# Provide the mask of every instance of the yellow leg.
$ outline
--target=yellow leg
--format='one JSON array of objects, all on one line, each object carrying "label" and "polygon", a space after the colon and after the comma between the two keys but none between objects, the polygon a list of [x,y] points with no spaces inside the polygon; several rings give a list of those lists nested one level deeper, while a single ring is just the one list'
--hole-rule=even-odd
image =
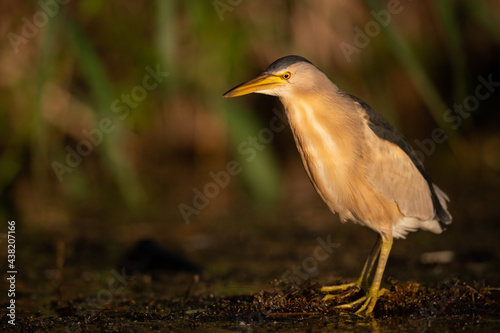
[{"label": "yellow leg", "polygon": [[374,264],[380,252],[382,244],[382,239],[383,238],[379,237],[376,242],[369,255],[365,263],[361,274],[359,278],[356,282],[338,285],[328,286],[324,286],[321,288],[321,292],[330,292],[345,291],[351,289],[353,289],[346,294],[338,295],[326,295],[323,299],[324,301],[335,298],[343,298],[351,294],[360,290],[362,286],[368,286],[368,279]]},{"label": "yellow leg", "polygon": [[379,236],[371,251],[363,268],[362,273],[358,281],[359,284],[363,286],[368,286],[368,280],[376,260],[379,256],[381,249],[383,243],[382,236]]},{"label": "yellow leg", "polygon": [[[377,267],[373,281],[371,286],[366,296],[364,303],[360,309],[355,314],[371,314],[375,306],[380,290],[380,286],[386,265],[392,246],[393,241],[392,236],[388,237],[382,235],[382,244]],[[386,291],[383,289],[382,293]]]}]

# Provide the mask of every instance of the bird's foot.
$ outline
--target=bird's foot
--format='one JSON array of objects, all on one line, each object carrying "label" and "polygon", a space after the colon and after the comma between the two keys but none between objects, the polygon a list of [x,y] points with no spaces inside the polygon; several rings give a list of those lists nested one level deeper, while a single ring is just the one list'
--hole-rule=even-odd
[{"label": "bird's foot", "polygon": [[321,292],[330,292],[343,291],[354,288],[359,290],[360,289],[360,285],[356,282],[353,282],[353,283],[342,284],[338,285],[326,286],[321,287]]},{"label": "bird's foot", "polygon": [[359,283],[355,282],[354,283],[350,283],[338,285],[328,286],[323,286],[320,291],[323,292],[327,293],[332,292],[342,292],[340,293],[334,294],[330,294],[326,295],[323,299],[323,301],[325,301],[333,299],[342,299],[347,297],[361,290],[361,287]]},{"label": "bird's foot", "polygon": [[339,305],[335,308],[344,309],[351,309],[362,303],[363,303],[361,307],[354,314],[361,315],[370,315],[372,313],[378,298],[387,292],[388,290],[384,288],[377,291],[372,291],[370,290],[368,294],[350,303]]}]

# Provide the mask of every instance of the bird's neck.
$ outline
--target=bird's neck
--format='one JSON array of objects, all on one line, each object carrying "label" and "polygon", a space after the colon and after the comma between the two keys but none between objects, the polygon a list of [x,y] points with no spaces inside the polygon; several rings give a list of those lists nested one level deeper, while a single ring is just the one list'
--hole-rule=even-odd
[{"label": "bird's neck", "polygon": [[288,103],[286,99],[282,100],[285,106],[287,115],[305,170],[318,193],[333,211],[339,212],[342,219],[354,219],[352,212],[347,207],[342,194],[359,185],[356,181],[363,183],[364,170],[361,161],[363,157],[359,142],[363,142],[363,126],[361,118],[356,118],[356,111],[349,108],[349,103],[343,104],[335,100],[323,99],[316,94],[310,98],[302,96],[296,97]]},{"label": "bird's neck", "polygon": [[357,117],[358,115],[355,111],[350,109],[348,103],[343,103],[342,99],[334,99],[316,94],[313,96],[294,96],[293,101],[288,101],[286,98],[282,99],[297,145],[304,159],[305,155],[314,155],[314,152],[328,153],[332,158],[338,157],[340,161],[353,162],[358,155],[359,138],[363,135],[363,127],[362,120]]}]

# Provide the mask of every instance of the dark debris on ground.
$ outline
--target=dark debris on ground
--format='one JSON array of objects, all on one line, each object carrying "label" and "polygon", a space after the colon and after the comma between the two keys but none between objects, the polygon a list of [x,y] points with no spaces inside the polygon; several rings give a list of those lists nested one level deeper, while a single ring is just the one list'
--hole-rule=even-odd
[{"label": "dark debris on ground", "polygon": [[[88,306],[81,299],[54,302],[50,305],[53,315],[17,313],[15,332],[21,330],[26,332],[51,331],[76,332],[98,330],[106,332],[131,331],[144,331],[166,329],[193,329],[199,327],[216,327],[222,329],[232,329],[246,327],[271,327],[275,329],[300,326],[322,328],[345,328],[366,323],[369,327],[373,326],[373,320],[388,327],[415,326],[434,320],[447,320],[447,328],[452,323],[460,327],[473,322],[477,325],[488,320],[497,322],[500,318],[500,291],[480,284],[472,286],[458,280],[442,282],[433,287],[427,287],[414,282],[401,283],[395,280],[389,279],[391,291],[380,297],[374,311],[374,319],[358,317],[351,312],[335,308],[334,304],[324,303],[318,282],[309,282],[301,286],[275,281],[268,291],[261,291],[252,295],[241,295],[226,297],[215,297],[211,296],[196,298],[171,300],[160,297],[154,299],[146,297],[112,302],[101,308]],[[7,323],[6,313],[3,313],[0,325],[3,331],[14,330]],[[361,291],[342,301],[351,301],[363,295]]]}]

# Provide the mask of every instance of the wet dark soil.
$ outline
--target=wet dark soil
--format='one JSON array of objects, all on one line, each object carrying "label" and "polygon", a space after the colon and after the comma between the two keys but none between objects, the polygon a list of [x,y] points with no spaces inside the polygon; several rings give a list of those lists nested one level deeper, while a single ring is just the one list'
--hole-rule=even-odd
[{"label": "wet dark soil", "polygon": [[[323,295],[317,282],[308,282],[300,286],[275,280],[266,290],[253,293],[222,297],[217,297],[211,294],[201,297],[191,295],[199,286],[197,275],[193,284],[189,285],[184,296],[170,299],[162,295],[153,296],[149,293],[139,292],[149,282],[144,278],[131,281],[129,287],[135,292],[115,299],[108,300],[102,290],[95,298],[79,297],[64,301],[51,301],[45,312],[28,313],[23,311],[17,313],[15,329],[8,325],[4,309],[1,321],[2,331],[31,332],[41,331],[70,332],[91,331],[114,332],[186,331],[195,330],[226,331],[286,331],[293,328],[297,331],[418,331],[497,331],[500,327],[500,291],[482,284],[470,285],[458,280],[442,282],[434,286],[424,286],[414,282],[401,283],[395,280],[389,280],[390,290],[380,298],[374,310],[373,317],[356,316],[353,312],[335,308],[335,302],[327,304],[322,299]],[[347,302],[363,296],[362,290],[341,301]]]},{"label": "wet dark soil", "polygon": [[[370,230],[353,225],[332,225],[327,211],[324,225],[292,222],[285,218],[267,220],[248,217],[248,222],[232,219],[181,226],[160,221],[154,225],[139,221],[134,224],[116,225],[108,232],[87,234],[88,224],[78,223],[74,238],[27,230],[18,235],[16,256],[19,267],[16,283],[16,309],[15,326],[8,324],[6,293],[0,294],[0,332],[170,332],[198,331],[299,332],[400,332],[500,332],[500,285],[497,219],[467,225],[459,223],[441,236],[422,232],[395,243],[381,285],[389,291],[379,298],[372,317],[361,317],[350,311],[336,309],[336,303],[348,303],[364,295],[362,290],[326,304],[320,286],[355,281],[376,237]],[[153,241],[146,241],[138,235],[149,228]]]}]

